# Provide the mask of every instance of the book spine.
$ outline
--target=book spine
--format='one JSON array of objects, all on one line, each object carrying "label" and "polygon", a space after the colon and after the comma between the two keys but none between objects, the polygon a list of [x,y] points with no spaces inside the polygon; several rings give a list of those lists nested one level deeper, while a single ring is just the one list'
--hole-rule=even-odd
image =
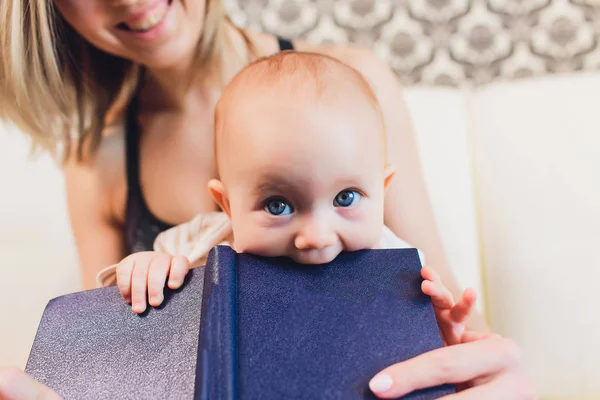
[{"label": "book spine", "polygon": [[217,246],[210,251],[205,268],[201,323],[200,327],[194,400],[233,400],[237,398],[237,255],[231,248],[224,246]]}]

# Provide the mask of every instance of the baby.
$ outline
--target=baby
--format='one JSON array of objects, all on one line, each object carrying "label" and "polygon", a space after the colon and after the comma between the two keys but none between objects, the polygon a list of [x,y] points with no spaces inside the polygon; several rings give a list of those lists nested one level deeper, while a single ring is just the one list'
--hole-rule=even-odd
[{"label": "baby", "polygon": [[[200,215],[190,222],[163,233],[156,238],[155,252],[136,253],[123,260],[116,268],[116,280],[122,295],[137,314],[146,310],[146,293],[151,307],[162,304],[165,281],[172,290],[180,287],[189,268],[203,264],[209,250],[216,244],[229,244],[238,252],[246,252],[264,256],[287,256],[300,263],[321,264],[333,260],[340,252],[366,249],[411,247],[393,234],[384,224],[384,191],[394,175],[393,167],[386,164],[385,126],[378,102],[370,86],[359,72],[332,58],[312,53],[283,52],[254,62],[241,71],[224,90],[215,110],[215,154],[220,178],[209,181],[208,190],[223,212]],[[431,297],[445,342],[451,344],[459,342],[464,323],[475,302],[475,293],[468,289],[457,304],[432,268],[423,267],[422,291]]]}]

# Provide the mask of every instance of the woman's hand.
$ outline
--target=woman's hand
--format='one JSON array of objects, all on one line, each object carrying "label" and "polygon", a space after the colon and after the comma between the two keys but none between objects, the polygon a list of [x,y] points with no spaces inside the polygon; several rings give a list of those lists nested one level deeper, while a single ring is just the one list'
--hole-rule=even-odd
[{"label": "woman's hand", "polygon": [[0,400],[61,400],[60,396],[50,388],[36,381],[26,373],[16,368],[0,368]]},{"label": "woman's hand", "polygon": [[481,399],[492,400],[522,400],[538,399],[534,387],[525,375],[521,361],[519,348],[513,341],[494,334],[481,334],[465,331],[462,344],[440,348],[423,354],[407,361],[390,366],[376,375],[370,382],[370,389],[381,399],[396,398],[417,390],[445,384],[457,384],[458,393],[443,397],[443,400],[477,400]]}]

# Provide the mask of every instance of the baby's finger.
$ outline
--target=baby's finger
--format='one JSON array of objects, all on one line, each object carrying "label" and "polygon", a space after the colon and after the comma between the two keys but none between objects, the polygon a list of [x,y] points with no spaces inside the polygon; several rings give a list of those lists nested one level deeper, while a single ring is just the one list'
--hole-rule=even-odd
[{"label": "baby's finger", "polygon": [[121,294],[126,303],[131,303],[131,287],[132,273],[135,263],[135,257],[127,257],[119,263],[116,269],[116,275],[117,285]]},{"label": "baby's finger", "polygon": [[425,266],[421,268],[421,275],[423,279],[435,282],[441,282],[441,278],[438,273],[433,270],[432,268]]},{"label": "baby's finger", "polygon": [[464,291],[463,295],[459,301],[452,308],[450,313],[452,318],[453,322],[460,323],[464,323],[471,313],[474,307],[476,299],[476,294],[474,290],[469,288]]},{"label": "baby's finger", "polygon": [[491,338],[502,338],[499,334],[488,332],[465,331],[462,336],[461,341],[461,343],[467,343],[481,340]]},{"label": "baby's finger", "polygon": [[437,282],[426,280],[421,285],[423,293],[430,296],[433,304],[437,308],[450,309],[454,306],[454,301],[452,295],[448,289],[438,281]]},{"label": "baby's finger", "polygon": [[146,309],[147,288],[149,265],[152,259],[144,259],[142,260],[137,260],[134,266],[132,276],[132,282],[131,286],[132,290],[132,308],[135,313],[143,313]]},{"label": "baby's finger", "polygon": [[168,287],[172,289],[178,289],[183,283],[186,275],[191,268],[191,264],[187,258],[183,256],[176,256],[171,259],[171,265],[168,284]]},{"label": "baby's finger", "polygon": [[164,286],[170,271],[172,257],[166,254],[158,254],[150,261],[148,276],[148,301],[151,306],[156,307],[162,303],[164,298]]}]

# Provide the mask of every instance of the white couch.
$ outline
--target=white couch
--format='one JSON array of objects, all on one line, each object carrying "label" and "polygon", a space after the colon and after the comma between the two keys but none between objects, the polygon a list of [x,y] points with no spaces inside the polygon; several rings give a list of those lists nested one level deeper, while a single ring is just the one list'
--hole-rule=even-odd
[{"label": "white couch", "polygon": [[[529,372],[540,393],[547,399],[600,399],[600,314],[595,305],[600,289],[600,94],[600,74],[565,75],[489,85],[475,90],[412,88],[406,90],[406,97],[413,117],[428,187],[449,259],[462,285],[475,287],[483,296],[480,304],[494,330],[519,342]],[[0,365],[24,366],[43,309],[50,298],[79,289],[79,273],[64,201],[64,185],[59,171],[46,156],[32,161],[27,160],[28,145],[21,135],[6,128],[0,128],[0,253],[2,257],[0,288]]]}]

